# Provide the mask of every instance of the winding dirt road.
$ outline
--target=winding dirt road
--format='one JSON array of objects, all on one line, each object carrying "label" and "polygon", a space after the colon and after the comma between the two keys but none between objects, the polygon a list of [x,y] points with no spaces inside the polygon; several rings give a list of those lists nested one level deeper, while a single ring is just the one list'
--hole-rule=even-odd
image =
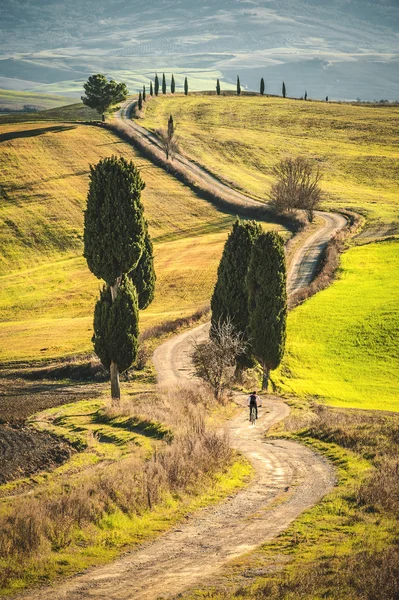
[{"label": "winding dirt road", "polygon": [[[186,520],[181,526],[108,565],[100,567],[66,581],[56,587],[43,589],[24,595],[32,600],[81,600],[85,599],[108,600],[155,600],[159,598],[170,598],[190,588],[210,582],[228,561],[253,549],[276,536],[304,511],[312,506],[331,490],[335,481],[334,471],[329,463],[302,445],[289,441],[265,439],[264,432],[289,414],[289,407],[278,398],[269,396],[264,399],[257,426],[251,427],[248,422],[244,396],[236,399],[244,406],[239,415],[227,425],[233,446],[251,460],[255,470],[255,477],[248,487],[221,504],[199,511]],[[159,383],[174,383],[192,378],[191,355],[192,341],[206,339],[210,325],[201,325],[166,342],[156,350],[154,357]],[[310,283],[322,248],[335,233],[345,225],[346,221],[340,214],[318,212],[324,223],[296,252],[292,260],[289,275],[289,289],[291,293]],[[234,194],[234,203],[259,203],[225,185],[183,157],[177,157],[202,179],[205,172],[213,187],[216,183],[231,198]],[[131,125],[155,145],[154,136],[136,124]]]}]

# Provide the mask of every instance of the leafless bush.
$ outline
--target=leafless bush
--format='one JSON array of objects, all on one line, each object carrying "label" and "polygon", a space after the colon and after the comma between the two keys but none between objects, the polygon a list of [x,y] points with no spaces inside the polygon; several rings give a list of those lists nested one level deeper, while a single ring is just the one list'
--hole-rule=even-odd
[{"label": "leafless bush", "polygon": [[314,216],[314,212],[320,204],[323,196],[322,190],[319,185],[322,176],[319,165],[315,166],[313,162],[306,158],[300,156],[296,158],[286,158],[281,160],[273,169],[273,173],[276,177],[276,181],[273,185],[269,196],[272,204],[278,213],[291,213],[298,209],[304,210],[308,217],[309,221],[313,221]]},{"label": "leafless bush", "polygon": [[147,346],[143,343],[140,343],[135,364],[135,369],[140,371],[141,370],[145,369],[146,366],[151,355],[151,353]]},{"label": "leafless bush", "polygon": [[224,321],[212,326],[210,339],[208,341],[201,343],[194,342],[194,350],[192,359],[196,375],[210,386],[216,399],[220,400],[224,391],[233,380],[237,358],[245,352],[246,347],[246,343],[241,332],[236,332],[234,326],[230,320]]},{"label": "leafless bush", "polygon": [[178,153],[179,149],[178,139],[174,132],[167,129],[157,129],[155,132],[159,140],[161,146],[165,153],[166,159],[169,160],[169,157],[173,162],[174,156]]},{"label": "leafless bush", "polygon": [[399,514],[399,458],[390,458],[384,457],[376,466],[376,468],[369,480],[362,483],[358,492],[358,501],[362,504],[389,512],[395,516]]}]

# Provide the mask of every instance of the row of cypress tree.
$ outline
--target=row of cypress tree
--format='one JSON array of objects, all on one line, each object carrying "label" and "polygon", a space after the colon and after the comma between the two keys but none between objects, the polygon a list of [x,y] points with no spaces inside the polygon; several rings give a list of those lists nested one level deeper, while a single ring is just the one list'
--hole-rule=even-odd
[{"label": "row of cypress tree", "polygon": [[257,359],[263,368],[262,389],[267,389],[270,371],[276,369],[280,363],[284,353],[286,332],[287,301],[285,256],[283,239],[275,232],[263,233],[260,225],[254,221],[246,221],[236,220],[226,242],[218,270],[218,277],[211,300],[212,318],[212,325],[229,320],[233,323],[236,331],[242,333],[247,345],[246,355],[239,357],[238,368],[243,369],[254,364],[253,359]]},{"label": "row of cypress tree", "polygon": [[119,374],[129,368],[136,359],[138,347],[139,325],[139,311],[144,309],[152,302],[154,295],[156,278],[153,259],[153,247],[144,213],[144,208],[140,197],[145,185],[138,170],[131,161],[114,156],[101,160],[96,166],[91,168],[87,205],[84,217],[84,255],[90,270],[98,278],[105,282],[94,310],[94,334],[92,339],[95,351],[105,368],[111,373],[111,395],[113,399],[120,399]]}]

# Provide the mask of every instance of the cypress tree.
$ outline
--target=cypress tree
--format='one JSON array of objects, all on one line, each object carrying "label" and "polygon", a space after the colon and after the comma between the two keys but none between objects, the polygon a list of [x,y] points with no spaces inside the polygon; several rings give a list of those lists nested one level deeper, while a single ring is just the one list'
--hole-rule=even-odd
[{"label": "cypress tree", "polygon": [[219,79],[217,79],[216,87],[216,91],[217,95],[220,95],[221,94],[221,90],[220,83]]},{"label": "cypress tree", "polygon": [[260,235],[254,243],[247,277],[249,304],[249,330],[253,354],[261,364],[263,368],[263,375],[262,388],[267,390],[270,370],[274,370],[279,366],[284,353],[286,333],[287,300],[286,285],[286,270],[284,246],[283,239],[275,232],[267,232]]},{"label": "cypress tree", "polygon": [[171,82],[171,93],[174,94],[175,92],[175,81],[174,76],[172,73]]},{"label": "cypress tree", "polygon": [[263,97],[265,90],[265,82],[263,76],[260,81],[260,93]]},{"label": "cypress tree", "polygon": [[137,293],[130,279],[123,276],[118,290],[118,294],[113,302],[110,286],[105,285],[100,293],[100,297],[96,304],[94,314],[94,333],[92,339],[95,352],[106,369],[111,371],[112,363],[116,363],[118,368],[117,379],[111,380],[112,398],[120,398],[119,385],[119,373],[123,372],[131,366],[137,356],[139,330],[138,323],[139,319]]},{"label": "cypress tree", "polygon": [[138,298],[138,308],[142,310],[146,309],[152,301],[154,297],[155,291],[156,276],[154,266],[153,247],[152,241],[148,230],[148,226],[146,222],[146,232],[144,242],[144,246],[142,254],[138,264],[134,270],[129,273],[129,275],[136,289]]},{"label": "cypress tree", "polygon": [[307,97],[308,97],[307,91],[305,91],[305,93],[304,97],[305,101],[307,101]]},{"label": "cypress tree", "polygon": [[167,129],[169,138],[172,138],[174,134],[175,130],[173,117],[171,114],[168,121],[168,127]]},{"label": "cypress tree", "polygon": [[144,103],[146,100],[146,87],[147,86],[143,85],[143,93],[142,98]]},{"label": "cypress tree", "polygon": [[286,98],[286,86],[284,81],[283,80],[282,87],[282,94],[283,98]]},{"label": "cypress tree", "polygon": [[155,95],[153,93],[153,84],[151,80],[150,83],[150,96],[151,96]]},{"label": "cypress tree", "polygon": [[165,94],[166,94],[167,89],[166,84],[166,80],[165,73],[163,73],[162,82],[162,93]]},{"label": "cypress tree", "polygon": [[[212,325],[216,326],[220,322],[231,319],[236,331],[244,334],[244,339],[248,339],[248,325],[249,321],[248,302],[248,293],[246,279],[253,245],[263,229],[254,221],[242,221],[237,219],[225,244],[218,270],[218,276],[211,301],[212,319]],[[246,362],[244,356],[240,362],[243,367]]]},{"label": "cypress tree", "polygon": [[184,86],[184,92],[187,97],[189,89],[188,86],[188,81],[187,77],[185,77]]},{"label": "cypress tree", "polygon": [[[103,317],[97,316],[101,324],[106,317],[112,318],[112,335],[108,342],[103,331],[111,331],[104,324],[95,332],[94,341],[101,336],[101,348],[108,348],[107,352],[101,350],[101,356],[108,356],[109,368],[111,376],[111,390],[112,398],[120,398],[119,373],[129,367],[125,366],[133,355],[135,346],[133,341],[127,342],[122,331],[125,325],[114,324],[119,314],[125,315],[130,305],[132,311],[131,318],[132,324],[137,320],[134,313],[134,300],[124,301],[122,313],[116,307],[114,311],[109,311],[106,307],[110,297],[113,304],[117,301],[122,283],[127,294],[131,295],[125,283],[125,276],[137,267],[143,252],[146,233],[146,227],[141,200],[141,192],[145,185],[136,167],[125,159],[113,156],[102,160],[94,167],[90,167],[91,172],[86,211],[84,215],[84,254],[90,270],[96,277],[105,281],[108,286],[100,298],[100,306],[98,310]],[[121,351],[115,352],[115,335],[120,335]],[[121,360],[121,353],[126,351],[125,359]]]},{"label": "cypress tree", "polygon": [[139,92],[138,103],[138,107],[139,111],[141,111],[143,107],[143,100],[141,91]]},{"label": "cypress tree", "polygon": [[154,86],[155,96],[158,96],[159,92],[159,79],[157,73],[155,76],[155,81]]},{"label": "cypress tree", "polygon": [[241,90],[240,79],[238,75],[237,78],[237,94],[238,96],[241,95]]}]

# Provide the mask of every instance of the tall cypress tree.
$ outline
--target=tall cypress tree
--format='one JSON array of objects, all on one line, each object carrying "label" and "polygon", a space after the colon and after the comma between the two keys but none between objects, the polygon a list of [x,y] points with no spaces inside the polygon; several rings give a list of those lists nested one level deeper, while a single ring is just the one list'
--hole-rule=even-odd
[{"label": "tall cypress tree", "polygon": [[307,100],[308,95],[306,89],[305,91],[304,98],[306,102]]},{"label": "tall cypress tree", "polygon": [[158,96],[159,92],[159,78],[157,74],[155,75],[155,79],[154,88],[155,96]]},{"label": "tall cypress tree", "polygon": [[[242,221],[237,219],[225,244],[218,270],[218,276],[211,301],[212,319],[212,324],[216,325],[221,322],[231,319],[236,330],[244,334],[244,339],[248,339],[248,325],[249,321],[248,302],[248,293],[246,279],[252,251],[253,244],[261,233],[262,229],[255,221]],[[246,362],[242,356],[241,365],[245,365]]]},{"label": "tall cypress tree", "polygon": [[188,81],[187,77],[185,77],[184,86],[184,92],[187,97],[189,89],[188,85]]},{"label": "tall cypress tree", "polygon": [[263,97],[265,90],[265,82],[263,76],[260,81],[260,93]]},{"label": "tall cypress tree", "polygon": [[286,282],[286,268],[284,246],[284,240],[275,232],[267,232],[260,235],[254,243],[247,276],[249,317],[249,330],[253,354],[261,364],[263,368],[263,375],[262,388],[267,390],[270,370],[276,369],[279,365],[284,354],[286,334],[287,301]]},{"label": "tall cypress tree", "polygon": [[167,129],[169,138],[172,138],[174,134],[175,130],[174,122],[173,117],[171,114],[168,121],[168,125]]},{"label": "tall cypress tree", "polygon": [[221,94],[221,90],[220,83],[219,79],[217,79],[216,87],[216,91],[217,95],[220,95]]},{"label": "tall cypress tree", "polygon": [[148,230],[148,226],[145,222],[146,231],[143,251],[140,259],[135,269],[130,272],[129,275],[136,289],[138,298],[138,308],[142,310],[146,309],[152,301],[154,297],[155,291],[156,276],[154,266],[153,247],[152,241]]},{"label": "tall cypress tree", "polygon": [[[126,283],[126,275],[136,268],[142,256],[146,234],[146,227],[141,200],[141,192],[145,185],[136,167],[125,159],[113,156],[101,160],[91,171],[86,210],[84,216],[84,252],[89,268],[96,277],[105,281],[107,285],[100,298],[95,319],[95,332],[93,340],[96,348],[101,348],[99,356],[104,359],[111,376],[111,398],[120,399],[119,373],[129,367],[134,361],[137,344],[133,339],[136,329],[137,320],[134,308],[137,304],[136,294]],[[117,303],[112,311],[108,306],[110,302]],[[126,322],[133,324],[126,334]],[[121,287],[124,300],[118,300]],[[105,324],[109,318],[109,325]],[[127,316],[130,309],[131,315]]]},{"label": "tall cypress tree", "polygon": [[144,103],[146,100],[146,87],[147,86],[143,85],[143,93],[142,98]]},{"label": "tall cypress tree", "polygon": [[286,98],[286,86],[284,81],[283,80],[282,87],[282,94],[283,98]]},{"label": "tall cypress tree", "polygon": [[175,92],[175,81],[174,76],[172,73],[171,80],[171,93],[174,94]]},{"label": "tall cypress tree", "polygon": [[166,94],[167,89],[166,82],[166,78],[165,73],[163,73],[162,80],[162,93],[165,94]]},{"label": "tall cypress tree", "polygon": [[241,88],[240,79],[238,75],[237,78],[237,94],[238,96],[241,95]]},{"label": "tall cypress tree", "polygon": [[139,92],[138,103],[138,107],[139,111],[141,111],[143,107],[143,100],[141,91]]},{"label": "tall cypress tree", "polygon": [[151,80],[150,83],[150,96],[153,96],[154,95],[153,90],[153,84]]}]

